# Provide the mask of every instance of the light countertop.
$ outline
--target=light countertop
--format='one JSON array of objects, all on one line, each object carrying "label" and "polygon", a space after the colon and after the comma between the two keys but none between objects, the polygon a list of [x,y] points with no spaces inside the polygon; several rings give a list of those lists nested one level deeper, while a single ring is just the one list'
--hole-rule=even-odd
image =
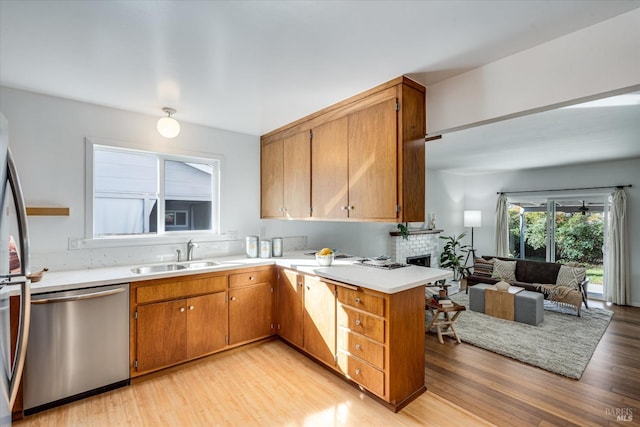
[{"label": "light countertop", "polygon": [[220,264],[211,267],[144,274],[133,273],[131,269],[139,265],[63,271],[45,273],[42,280],[31,285],[33,294],[91,287],[161,278],[220,271],[225,271],[253,266],[275,265],[295,269],[305,273],[390,294],[396,293],[439,280],[450,278],[453,273],[449,270],[412,266],[389,270],[354,264],[359,258],[336,259],[330,267],[318,266],[314,256],[305,255],[305,251],[286,253],[284,257],[264,258],[248,258],[238,255],[207,259]]}]

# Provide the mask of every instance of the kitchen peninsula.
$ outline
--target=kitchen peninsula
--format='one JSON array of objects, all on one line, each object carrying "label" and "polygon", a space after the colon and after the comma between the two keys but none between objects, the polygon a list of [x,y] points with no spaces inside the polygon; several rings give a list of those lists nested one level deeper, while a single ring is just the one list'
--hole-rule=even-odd
[{"label": "kitchen peninsula", "polygon": [[330,267],[319,267],[313,257],[297,251],[280,258],[256,258],[224,257],[198,262],[206,267],[139,274],[132,272],[140,266],[127,266],[49,273],[39,282],[33,284],[33,293],[38,293],[130,282],[130,378],[135,379],[171,366],[270,337],[277,336],[293,347],[351,383],[393,411],[398,411],[426,390],[424,374],[424,337],[425,329],[424,284],[450,277],[450,271],[414,266],[386,270],[355,264],[356,257],[335,261]]}]

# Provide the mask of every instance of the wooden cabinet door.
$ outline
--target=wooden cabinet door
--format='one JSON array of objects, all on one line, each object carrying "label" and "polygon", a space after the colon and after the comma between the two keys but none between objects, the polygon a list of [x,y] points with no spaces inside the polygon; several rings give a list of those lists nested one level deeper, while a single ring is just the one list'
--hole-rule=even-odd
[{"label": "wooden cabinet door", "polygon": [[232,289],[229,292],[229,344],[232,345],[269,336],[272,334],[273,314],[273,288],[271,283],[262,283],[256,285]]},{"label": "wooden cabinet door", "polygon": [[187,357],[187,319],[186,300],[181,300],[157,303],[138,306],[136,323],[137,329],[137,336],[136,359],[138,363],[137,370],[143,372],[185,361]]},{"label": "wooden cabinet door", "polygon": [[282,338],[299,347],[303,346],[303,276],[291,270],[285,269],[280,269],[278,276],[278,325],[279,323],[278,333]]},{"label": "wooden cabinet door", "polygon": [[262,145],[261,158],[261,217],[282,217],[284,204],[283,195],[284,170],[283,163],[283,140],[279,140]]},{"label": "wooden cabinet door", "polygon": [[308,130],[284,139],[283,144],[283,183],[284,215],[288,218],[305,218],[310,216],[311,198],[311,167],[310,136]]},{"label": "wooden cabinet door", "polygon": [[335,365],[336,347],[336,308],[335,285],[329,284],[322,282],[319,278],[311,276],[305,276],[304,279],[304,349],[310,354],[327,364],[332,366]]},{"label": "wooden cabinet door", "polygon": [[225,291],[216,293],[187,299],[187,335],[188,339],[187,348],[187,356],[189,359],[201,356],[224,348],[226,344],[225,341],[228,329],[228,317],[226,297]]},{"label": "wooden cabinet door", "polygon": [[348,126],[349,186],[349,217],[354,218],[380,220],[387,219],[393,221],[397,218],[396,206],[398,202],[397,191],[397,122],[396,99],[391,99],[356,112],[348,116]]},{"label": "wooden cabinet door", "polygon": [[312,188],[311,205],[313,209],[312,216],[319,218],[329,218],[336,219],[348,217],[348,139],[348,118],[344,117],[317,127],[313,129],[313,138],[311,144],[312,177],[311,178]]}]

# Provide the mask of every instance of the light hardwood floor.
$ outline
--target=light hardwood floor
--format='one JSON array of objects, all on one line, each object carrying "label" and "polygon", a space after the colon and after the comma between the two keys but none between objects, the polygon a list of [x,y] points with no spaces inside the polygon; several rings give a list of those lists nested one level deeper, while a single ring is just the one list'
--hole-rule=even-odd
[{"label": "light hardwood floor", "polygon": [[[435,335],[427,335],[425,372],[428,391],[397,414],[392,413],[339,378],[276,339],[223,353],[152,376],[133,385],[27,417],[16,426],[270,426],[467,426],[499,425],[510,426],[574,426],[640,425],[640,308],[612,307],[614,317],[582,378],[577,382],[466,344],[458,344],[448,338],[440,345]],[[634,421],[616,424],[615,410],[630,414]]]}]

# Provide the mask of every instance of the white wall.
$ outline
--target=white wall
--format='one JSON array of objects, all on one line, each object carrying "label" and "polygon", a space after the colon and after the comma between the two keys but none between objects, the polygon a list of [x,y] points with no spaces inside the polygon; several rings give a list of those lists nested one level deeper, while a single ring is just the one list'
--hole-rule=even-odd
[{"label": "white wall", "polygon": [[443,133],[512,116],[549,109],[553,106],[566,105],[569,101],[612,94],[640,89],[640,8],[632,11],[462,74],[427,87],[427,128],[430,135]]},{"label": "white wall", "polygon": [[[638,219],[640,215],[640,159],[627,160],[566,167],[560,167],[463,177],[432,171],[428,176],[436,175],[431,180],[452,181],[458,182],[462,178],[463,202],[459,201],[459,189],[451,192],[444,186],[437,190],[441,215],[451,219],[450,228],[445,228],[443,235],[448,235],[465,230],[462,226],[462,210],[482,210],[482,227],[474,229],[474,242],[478,255],[494,255],[495,211],[497,192],[577,188],[623,185],[630,184],[634,187],[625,189],[628,199],[628,220],[631,260],[632,305],[640,306],[640,223]],[[471,243],[468,236],[467,243]]]},{"label": "white wall", "polygon": [[[155,117],[2,87],[0,91],[0,110],[8,119],[10,144],[18,167],[27,205],[62,206],[71,208],[69,217],[29,217],[28,221],[31,232],[33,269],[47,265],[51,268],[77,268],[122,263],[129,259],[136,261],[153,261],[175,256],[175,249],[184,245],[174,245],[155,251],[137,249],[107,249],[68,250],[68,239],[84,238],[85,210],[85,137],[94,137],[129,142],[160,151],[175,148],[175,152],[222,155],[221,197],[226,202],[221,211],[221,227],[224,232],[235,231],[239,239],[259,231],[259,137],[183,123],[181,135],[172,140],[164,139],[156,131],[155,124],[161,114]],[[242,250],[236,244],[218,244],[212,251],[224,252]]]}]

